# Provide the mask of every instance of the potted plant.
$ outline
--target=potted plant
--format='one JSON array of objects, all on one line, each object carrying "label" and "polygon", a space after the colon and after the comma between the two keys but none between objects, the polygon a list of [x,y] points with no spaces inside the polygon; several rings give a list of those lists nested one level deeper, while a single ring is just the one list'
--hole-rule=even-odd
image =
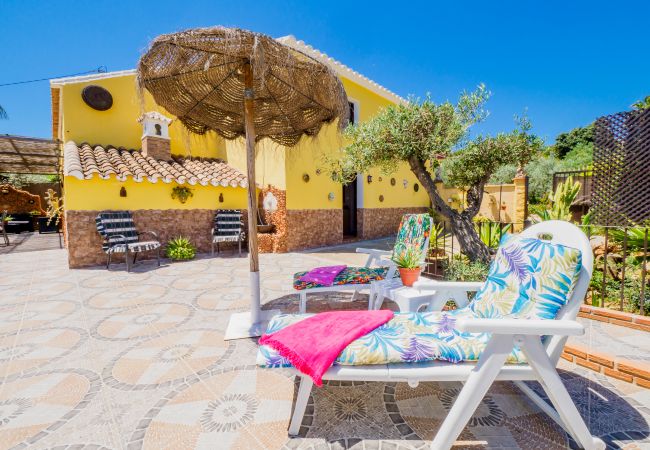
[{"label": "potted plant", "polygon": [[191,243],[189,239],[181,236],[170,240],[166,247],[166,256],[172,260],[178,261],[189,260],[193,259],[196,254],[196,249]]},{"label": "potted plant", "polygon": [[423,252],[414,248],[408,248],[402,253],[393,257],[393,261],[398,267],[401,279],[404,286],[412,286],[414,282],[418,280],[421,272],[422,260]]}]

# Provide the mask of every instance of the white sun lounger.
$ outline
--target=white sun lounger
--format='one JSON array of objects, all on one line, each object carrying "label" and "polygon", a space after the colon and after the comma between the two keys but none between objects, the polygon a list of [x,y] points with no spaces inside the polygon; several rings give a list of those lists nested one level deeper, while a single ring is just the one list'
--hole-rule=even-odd
[{"label": "white sun lounger", "polygon": [[[606,449],[603,441],[591,435],[556,370],[557,364],[568,336],[584,334],[583,326],[575,320],[585,295],[592,275],[593,256],[588,239],[577,226],[561,221],[546,221],[533,226],[520,234],[525,237],[540,237],[556,243],[580,249],[582,253],[582,269],[577,283],[570,299],[557,315],[555,320],[495,319],[459,319],[456,326],[460,331],[493,333],[478,362],[449,363],[440,361],[412,364],[394,364],[355,366],[334,365],[323,376],[324,380],[396,382],[406,382],[413,388],[420,382],[435,381],[461,381],[464,386],[429,448],[437,450],[449,449],[459,436],[494,381],[501,380],[513,381],[531,400],[563,428],[584,449]],[[481,283],[463,283],[437,282],[428,280],[417,283],[420,288],[436,291],[434,295],[447,295],[451,293],[461,308],[463,295],[467,304],[466,291],[477,291]],[[311,379],[296,371],[301,378],[299,390],[288,433],[293,436],[298,433],[313,384]],[[515,345],[520,346],[529,364],[510,365],[504,363]],[[553,406],[549,405],[528,386],[523,381],[539,381]],[[541,336],[549,336],[543,343]]]}]

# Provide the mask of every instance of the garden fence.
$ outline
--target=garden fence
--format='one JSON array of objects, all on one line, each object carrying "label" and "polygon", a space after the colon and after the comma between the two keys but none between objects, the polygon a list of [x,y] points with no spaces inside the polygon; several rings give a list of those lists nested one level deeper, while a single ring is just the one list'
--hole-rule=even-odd
[{"label": "garden fence", "polygon": [[[583,225],[581,227],[590,239],[594,253],[594,275],[585,301],[593,305],[643,314],[649,309],[646,300],[650,287],[650,280],[648,274],[650,263],[648,259],[650,231],[650,227],[626,227]],[[452,258],[460,258],[462,254],[454,229],[449,223],[436,223],[430,238],[430,249],[424,274],[430,278],[445,279],[445,269]],[[521,224],[496,222],[481,222],[476,224],[477,231],[481,239],[494,252],[502,236]]]}]

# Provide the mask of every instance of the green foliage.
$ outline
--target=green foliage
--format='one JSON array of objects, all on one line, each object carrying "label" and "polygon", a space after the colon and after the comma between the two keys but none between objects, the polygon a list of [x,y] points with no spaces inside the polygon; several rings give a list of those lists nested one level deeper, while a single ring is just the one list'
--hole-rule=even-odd
[{"label": "green foliage", "polygon": [[581,188],[581,182],[573,182],[573,177],[569,176],[565,181],[558,184],[555,191],[550,198],[551,205],[550,209],[537,209],[534,211],[542,221],[553,220],[558,220],[571,221],[572,215],[570,208]]},{"label": "green foliage", "polygon": [[464,140],[470,126],[484,118],[487,114],[483,107],[490,94],[482,84],[473,93],[463,93],[455,105],[449,102],[437,104],[428,97],[421,101],[412,98],[407,104],[391,105],[383,109],[371,119],[348,127],[345,131],[345,136],[349,142],[338,159],[325,161],[334,178],[339,181],[350,182],[357,173],[366,171],[373,166],[379,168],[383,174],[388,175],[396,171],[400,163],[414,157],[422,161],[431,161],[436,166],[438,156],[449,156]]},{"label": "green foliage", "polygon": [[173,260],[190,260],[194,258],[196,254],[196,250],[188,238],[182,237],[178,237],[170,240],[166,247],[166,256]]},{"label": "green foliage", "polygon": [[580,144],[593,144],[594,136],[594,125],[591,124],[584,127],[577,127],[568,132],[559,134],[556,138],[555,144],[553,146],[553,150],[558,157],[562,159],[568,153]]},{"label": "green foliage", "polygon": [[475,224],[480,238],[483,243],[490,248],[496,248],[498,247],[502,236],[510,232],[512,227],[511,224],[503,224],[496,222],[482,221]]},{"label": "green foliage", "polygon": [[562,170],[566,171],[588,169],[592,167],[593,163],[593,159],[594,147],[593,143],[582,142],[575,145],[570,151],[566,153],[561,163]]},{"label": "green foliage", "polygon": [[10,184],[16,188],[21,189],[31,184],[44,183],[54,182],[58,182],[58,175],[40,175],[24,174],[4,173],[0,173],[0,184],[5,183]]},{"label": "green foliage", "polygon": [[6,222],[8,222],[14,220],[14,218],[12,216],[8,215],[7,215],[4,220]]},{"label": "green foliage", "polygon": [[178,199],[183,205],[189,198],[193,197],[193,193],[191,189],[185,186],[177,186],[172,189],[171,199]]},{"label": "green foliage", "polygon": [[392,258],[393,262],[400,268],[409,269],[413,269],[421,267],[423,263],[423,252],[416,248],[407,248],[403,254],[397,255]]},{"label": "green foliage", "polygon": [[63,206],[63,201],[53,189],[48,189],[46,192],[45,197],[47,205],[46,216],[48,219],[48,224],[49,226],[53,220],[55,224],[58,225],[63,214],[64,209]]},{"label": "green foliage", "polygon": [[650,109],[650,95],[649,95],[644,98],[636,102],[631,106],[637,110]]},{"label": "green foliage", "polygon": [[[646,229],[639,227],[637,228],[629,228],[626,233],[624,229],[614,228],[609,231],[609,233],[613,239],[622,245],[625,239],[625,235],[627,234],[627,243],[628,251],[642,251],[644,248],[644,241],[646,238]],[[648,233],[646,245],[650,250],[650,231]]]},{"label": "green foliage", "polygon": [[450,281],[484,281],[487,277],[489,270],[489,265],[479,261],[475,262],[471,262],[463,256],[457,255],[445,263],[445,278]]},{"label": "green foliage", "polygon": [[429,240],[430,248],[434,248],[438,245],[442,244],[445,240],[448,234],[445,230],[444,223],[434,223],[431,229]]}]

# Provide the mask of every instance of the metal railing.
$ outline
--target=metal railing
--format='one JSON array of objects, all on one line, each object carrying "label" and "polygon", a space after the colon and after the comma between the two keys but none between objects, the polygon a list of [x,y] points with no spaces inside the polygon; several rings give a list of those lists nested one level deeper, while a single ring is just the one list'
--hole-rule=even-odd
[{"label": "metal railing", "polygon": [[[629,311],[645,315],[649,308],[646,299],[650,286],[650,280],[648,273],[650,266],[649,254],[650,227],[625,227],[586,225],[580,225],[590,239],[594,253],[594,272],[585,301],[592,305]],[[429,252],[424,274],[432,278],[445,279],[445,269],[452,258],[459,257],[462,253],[453,228],[449,223],[437,223],[431,234]],[[481,222],[475,224],[480,238],[491,250],[495,251],[503,235],[517,228],[515,223]]]}]

